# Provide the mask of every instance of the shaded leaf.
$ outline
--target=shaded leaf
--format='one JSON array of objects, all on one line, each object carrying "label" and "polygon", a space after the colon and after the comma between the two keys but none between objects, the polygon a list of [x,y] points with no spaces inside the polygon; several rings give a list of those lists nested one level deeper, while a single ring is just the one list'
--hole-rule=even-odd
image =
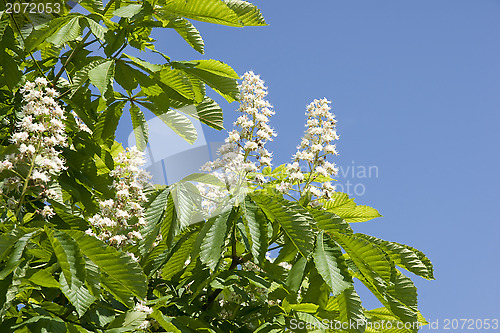
[{"label": "shaded leaf", "polygon": [[347,272],[347,268],[343,262],[341,249],[323,232],[320,232],[317,237],[315,250],[313,256],[315,265],[318,272],[331,289],[334,297],[346,289],[352,286],[352,284],[349,280],[351,279],[349,273]]},{"label": "shaded leaf", "polygon": [[139,150],[143,152],[146,147],[148,142],[149,131],[147,122],[143,113],[140,109],[136,104],[131,104],[129,111],[131,116],[132,123],[136,141],[136,145]]}]

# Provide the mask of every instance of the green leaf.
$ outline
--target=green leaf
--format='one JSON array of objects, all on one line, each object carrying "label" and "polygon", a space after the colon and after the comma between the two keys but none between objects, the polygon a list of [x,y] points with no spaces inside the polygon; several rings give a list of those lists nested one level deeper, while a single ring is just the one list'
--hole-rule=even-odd
[{"label": "green leaf", "polygon": [[118,251],[95,238],[77,230],[64,231],[76,240],[82,253],[98,266],[103,275],[102,280],[103,285],[121,302],[132,307],[134,303],[130,296],[135,296],[142,300],[146,297],[147,287],[147,280],[140,266],[130,257],[124,253]]},{"label": "green leaf", "polygon": [[114,139],[117,126],[123,112],[123,108],[125,104],[124,100],[110,104],[98,117],[98,121],[95,127],[93,135],[98,141],[105,143],[110,146],[114,143]]},{"label": "green leaf", "polygon": [[182,231],[190,225],[195,222],[201,221],[202,219],[198,211],[200,204],[200,197],[199,192],[195,185],[187,182],[179,182],[171,187],[171,193],[176,213],[179,232]]},{"label": "green leaf", "polygon": [[339,311],[339,316],[337,320],[344,323],[350,324],[355,323],[353,328],[348,329],[347,332],[357,333],[361,333],[365,331],[364,328],[365,325],[363,324],[367,317],[364,316],[360,298],[354,289],[354,286],[343,291],[341,294],[334,298],[332,296],[333,303],[332,307]]},{"label": "green leaf", "polygon": [[223,124],[223,112],[221,108],[215,101],[208,97],[205,97],[202,102],[198,104],[194,107],[183,107],[181,110],[185,113],[199,120],[203,123],[217,130],[221,130],[224,129]]},{"label": "green leaf", "polygon": [[132,56],[130,55],[124,54],[122,55],[132,60],[133,64],[149,73],[153,73],[159,71],[164,67],[156,64],[152,64],[148,62],[138,58]]},{"label": "green leaf", "polygon": [[129,111],[131,116],[134,134],[135,134],[136,144],[137,148],[141,151],[145,151],[143,150],[147,147],[149,131],[147,122],[143,113],[140,109],[136,104],[131,104]]},{"label": "green leaf", "polygon": [[335,214],[325,210],[320,207],[316,207],[314,208],[309,208],[308,211],[313,217],[316,222],[319,229],[329,232],[336,231],[341,231],[345,232],[352,233],[352,230],[350,226],[346,221]]},{"label": "green leaf", "polygon": [[108,30],[108,28],[104,27],[90,17],[85,17],[86,22],[89,27],[91,31],[99,40],[104,41],[105,39],[105,34]]},{"label": "green leaf", "polygon": [[109,61],[109,60],[102,58],[98,58],[93,60],[82,68],[82,69],[75,73],[75,74],[72,79],[71,93],[70,97],[72,97],[75,93],[89,78],[89,72],[93,69],[104,63]]},{"label": "green leaf", "polygon": [[4,279],[23,261],[22,257],[25,249],[28,243],[32,236],[39,232],[34,230],[33,232],[22,235],[17,241],[14,246],[2,271],[0,271],[0,280]]},{"label": "green leaf", "polygon": [[98,88],[102,95],[104,96],[109,87],[112,86],[114,74],[115,65],[115,61],[112,59],[99,64],[93,68],[88,71],[88,77],[91,83]]},{"label": "green leaf", "polygon": [[339,247],[322,231],[317,235],[316,246],[313,256],[315,265],[318,272],[331,289],[333,296],[336,296],[346,289],[352,286],[349,273],[347,272],[347,268],[343,262],[342,253]]},{"label": "green leaf", "polygon": [[116,9],[113,13],[114,15],[119,17],[130,18],[138,13],[139,13],[142,8],[142,4],[132,4]]},{"label": "green leaf", "polygon": [[69,21],[73,19],[80,14],[74,15],[76,14],[70,14],[70,15],[59,17],[52,20],[49,23],[32,30],[32,31],[28,37],[25,42],[25,46],[26,52],[30,52],[34,50],[37,46],[43,43],[46,39],[54,34],[64,25]]},{"label": "green leaf", "polygon": [[[404,329],[404,323],[396,316],[386,308],[382,307],[383,308],[379,308],[365,311],[365,316],[369,319],[370,323],[367,327],[366,332],[369,333],[382,333],[386,332],[393,333],[410,333],[417,332],[417,329]],[[421,326],[427,324],[427,322],[419,312],[418,315],[418,322]],[[380,329],[374,329],[377,327],[383,328],[388,326],[387,323],[392,323],[393,328],[391,329],[386,328],[382,330]],[[403,327],[399,330],[398,327]]]},{"label": "green leaf", "polygon": [[120,85],[131,95],[132,95],[133,90],[137,88],[138,84],[138,76],[145,76],[145,74],[138,70],[128,65],[124,60],[118,59],[115,66],[115,75],[114,80]]},{"label": "green leaf", "polygon": [[190,45],[197,51],[202,54],[204,53],[204,42],[199,32],[193,24],[187,20],[180,17],[172,16],[168,18],[169,22],[166,27],[175,29],[178,34]]},{"label": "green leaf", "polygon": [[190,232],[184,235],[176,242],[171,252],[171,255],[166,263],[162,269],[162,277],[167,280],[170,279],[184,268],[186,261],[189,257],[195,243],[197,233]]},{"label": "green leaf", "polygon": [[96,14],[102,14],[103,9],[103,5],[102,0],[78,0],[78,4],[87,10],[91,13]]},{"label": "green leaf", "polygon": [[213,272],[221,259],[224,247],[225,241],[228,235],[236,214],[233,210],[228,210],[215,217],[208,220],[200,233],[203,237],[200,247],[200,258],[201,262],[208,266]]},{"label": "green leaf", "polygon": [[304,279],[306,272],[307,259],[303,257],[299,257],[299,259],[295,262],[287,275],[286,284],[289,288],[289,289],[295,293],[297,293]]},{"label": "green leaf", "polygon": [[324,203],[323,206],[326,210],[334,213],[345,220],[347,222],[364,222],[381,216],[377,210],[373,208],[368,206],[358,205],[354,203],[354,199],[349,199],[348,195],[344,193],[340,192],[336,192],[331,199],[327,201],[321,201]]},{"label": "green leaf", "polygon": [[67,282],[64,274],[61,274],[59,278],[60,288],[61,290],[75,308],[77,312],[79,317],[82,317],[93,303],[98,299],[93,296],[85,286],[83,282],[74,278],[70,284]]},{"label": "green leaf", "polygon": [[6,84],[10,89],[14,90],[17,85],[18,85],[21,78],[23,74],[19,68],[18,64],[14,58],[9,54],[3,50],[0,50],[0,65],[2,69],[3,78]]},{"label": "green leaf", "polygon": [[430,280],[434,280],[433,271],[433,266],[430,260],[420,251],[407,245],[382,240],[378,238],[362,234],[356,234],[357,236],[362,237],[369,241],[369,242],[377,244],[381,249],[389,255],[390,259],[394,261],[396,265],[406,269],[411,272],[422,277]]},{"label": "green leaf", "polygon": [[184,115],[174,110],[168,109],[165,111],[161,111],[157,109],[154,109],[153,113],[176,133],[189,143],[192,144],[196,141],[197,137],[196,129],[190,119]]},{"label": "green leaf", "polygon": [[166,242],[169,247],[171,245],[175,237],[179,232],[180,228],[179,223],[180,222],[177,216],[176,207],[172,195],[168,195],[167,200],[165,203],[164,217],[160,225],[160,228],[162,237]]},{"label": "green leaf", "polygon": [[239,77],[231,67],[220,61],[209,59],[211,60],[199,60],[193,61],[197,65],[186,65],[179,62],[173,62],[171,63],[174,68],[178,68],[184,70],[184,71],[193,75],[209,85],[212,88],[222,96],[229,102],[232,102],[238,99],[239,95],[239,90],[237,80]]},{"label": "green leaf", "polygon": [[59,283],[48,270],[50,269],[40,269],[42,270],[37,270],[29,279],[29,281],[40,286],[48,288],[60,288],[60,284]]},{"label": "green leaf", "polygon": [[73,281],[73,277],[78,280],[84,281],[86,276],[85,265],[82,255],[75,241],[66,234],[58,230],[53,230],[47,229],[46,232],[49,239],[58,262],[61,267],[63,275],[66,277],[66,280],[70,285]]},{"label": "green leaf", "polygon": [[300,207],[276,196],[270,196],[262,194],[257,195],[251,194],[250,196],[264,212],[271,221],[277,221],[281,226],[283,230],[292,242],[295,248],[300,252],[303,257],[307,258],[312,251],[315,237],[311,225],[312,219],[307,215],[307,211],[300,209]]},{"label": "green leaf", "polygon": [[[370,277],[371,281],[375,280],[379,283],[390,282],[392,274],[392,267],[390,262],[388,261],[385,253],[375,245],[356,235],[350,235],[337,232],[333,233],[335,241],[341,245],[358,268],[365,276]],[[380,281],[381,278],[384,281]]]},{"label": "green leaf", "polygon": [[159,72],[159,77],[161,82],[168,86],[187,99],[194,100],[194,94],[193,89],[191,83],[189,79],[182,70],[167,68],[169,67],[163,67]]},{"label": "green leaf", "polygon": [[238,19],[243,26],[260,26],[267,25],[260,11],[257,7],[250,3],[245,1],[237,0],[224,0],[225,4],[238,15]]},{"label": "green leaf", "polygon": [[217,186],[224,187],[225,185],[220,179],[215,176],[211,174],[201,173],[193,173],[183,178],[180,182],[184,182],[188,181],[197,182],[213,185]]},{"label": "green leaf", "polygon": [[167,330],[167,332],[174,333],[182,333],[182,331],[178,329],[177,328],[176,326],[171,323],[172,318],[166,317],[162,312],[158,310],[154,310],[153,312],[150,316],[158,322],[163,329]]},{"label": "green leaf", "polygon": [[235,12],[228,7],[225,3],[219,0],[172,0],[165,3],[159,11],[165,10],[166,12],[176,14],[183,17],[196,20],[212,23],[233,26],[242,26]]},{"label": "green leaf", "polygon": [[319,307],[317,304],[309,303],[301,303],[297,304],[288,304],[288,309],[306,313],[310,313],[312,314],[316,313]]},{"label": "green leaf", "polygon": [[268,231],[267,220],[258,206],[247,196],[241,206],[243,211],[244,221],[247,236],[250,243],[250,249],[255,262],[262,263],[265,259],[266,252],[268,247]]},{"label": "green leaf", "polygon": [[61,290],[75,308],[80,318],[84,315],[88,308],[92,305],[96,298],[90,294],[85,285],[86,275],[85,261],[78,247],[78,245],[70,236],[63,232],[58,230],[47,230],[46,232],[63,273],[60,276],[59,281]]},{"label": "green leaf", "polygon": [[[131,332],[135,331],[143,323],[147,316],[147,313],[140,311],[128,311],[116,317],[116,319],[111,322],[108,327],[110,330],[106,331],[110,333],[113,332],[119,333],[117,332]],[[114,328],[119,330],[113,331],[112,329]]]},{"label": "green leaf", "polygon": [[62,45],[67,42],[75,40],[80,37],[82,32],[82,28],[80,25],[80,17],[76,16],[71,19],[55,33],[46,39],[46,41],[55,45],[58,46]]},{"label": "green leaf", "polygon": [[390,284],[387,289],[387,293],[403,304],[408,308],[415,312],[418,312],[417,305],[417,290],[410,278],[407,277],[396,269]]}]

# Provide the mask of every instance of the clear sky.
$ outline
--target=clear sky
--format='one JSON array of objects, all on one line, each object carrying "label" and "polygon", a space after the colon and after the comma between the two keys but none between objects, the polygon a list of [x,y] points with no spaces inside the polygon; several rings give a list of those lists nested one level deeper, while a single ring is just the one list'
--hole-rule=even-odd
[{"label": "clear sky", "polygon": [[[305,107],[312,99],[326,97],[332,101],[333,110],[337,117],[340,140],[337,144],[340,155],[335,162],[343,169],[338,182],[347,192],[347,181],[351,184],[351,194],[357,188],[356,202],[376,207],[385,217],[352,226],[355,231],[411,245],[425,252],[435,265],[436,281],[427,281],[408,273],[418,286],[420,311],[431,321],[439,319],[441,328],[446,318],[500,318],[499,256],[500,212],[499,146],[500,138],[500,0],[426,0],[412,1],[390,0],[331,0],[299,1],[268,0],[252,2],[261,8],[269,27],[233,28],[195,22],[206,43],[204,56],[194,51],[173,32],[157,34],[158,48],[175,60],[218,59],[230,64],[240,75],[249,69],[260,74],[269,88],[268,98],[277,112],[271,122],[279,135],[269,147],[275,152],[274,165],[288,163],[303,132]],[[224,109],[226,128],[231,129],[237,105],[224,103],[221,98],[216,98]],[[208,142],[222,141],[226,134],[204,127],[204,135]],[[121,122],[118,139],[126,144],[131,125],[129,119]],[[363,290],[359,290],[366,308],[381,306]],[[372,174],[357,173],[372,166]],[[159,59],[144,54],[144,59]]]}]

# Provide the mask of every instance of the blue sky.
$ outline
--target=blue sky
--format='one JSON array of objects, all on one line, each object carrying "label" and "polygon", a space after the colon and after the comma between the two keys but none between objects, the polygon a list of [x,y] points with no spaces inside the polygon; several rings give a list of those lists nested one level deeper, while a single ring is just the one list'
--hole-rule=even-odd
[{"label": "blue sky", "polygon": [[[355,231],[411,245],[425,252],[435,265],[435,282],[410,275],[418,286],[420,310],[431,321],[439,320],[440,328],[446,318],[500,318],[499,256],[500,188],[499,172],[500,104],[500,2],[492,0],[472,1],[450,0],[432,1],[368,0],[346,1],[290,1],[268,0],[252,2],[262,10],[269,27],[234,28],[194,22],[206,42],[205,56],[195,52],[173,32],[158,34],[158,48],[175,60],[218,59],[228,63],[241,75],[248,69],[260,74],[269,88],[268,98],[278,113],[271,120],[279,135],[269,147],[275,152],[274,164],[288,163],[303,132],[305,107],[312,99],[326,97],[332,101],[333,110],[337,117],[340,140],[337,144],[340,155],[335,162],[348,172],[348,167],[377,167],[377,177],[340,176],[338,184],[359,184],[356,202],[376,207],[385,217],[352,226]],[[228,104],[210,93],[224,108],[226,129],[236,117],[236,103]],[[130,130],[130,120],[121,121],[118,139],[125,143]],[[206,141],[221,141],[226,135],[204,127]],[[367,292],[360,290],[364,306],[370,308],[380,306]],[[153,56],[142,56],[153,61]]]}]

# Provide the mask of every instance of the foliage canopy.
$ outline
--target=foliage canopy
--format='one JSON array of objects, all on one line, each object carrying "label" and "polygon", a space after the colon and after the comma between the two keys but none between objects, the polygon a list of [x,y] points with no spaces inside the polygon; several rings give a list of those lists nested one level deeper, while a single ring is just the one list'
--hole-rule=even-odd
[{"label": "foliage canopy", "polygon": [[[239,77],[229,65],[216,60],[173,60],[162,50],[157,49],[151,36],[153,29],[175,30],[196,52],[204,53],[203,39],[191,20],[237,27],[266,25],[259,10],[249,2],[238,0],[113,0],[103,3],[99,0],[82,0],[77,3],[82,13],[73,11],[63,2],[58,13],[11,13],[5,1],[0,4],[0,143],[0,161],[25,156],[14,166],[1,162],[0,185],[11,190],[0,192],[0,330],[7,332],[256,332],[311,331],[325,320],[358,325],[330,329],[340,332],[415,332],[417,328],[398,329],[395,323],[426,323],[417,308],[417,293],[412,281],[400,271],[399,267],[427,279],[433,279],[433,265],[423,253],[409,246],[353,232],[351,223],[368,221],[381,215],[374,209],[358,205],[344,193],[336,192],[329,199],[313,201],[309,192],[300,190],[298,196],[287,199],[276,187],[291,176],[286,165],[265,168],[244,174],[245,186],[234,188],[210,216],[200,218],[199,194],[192,182],[221,186],[221,180],[211,174],[195,174],[171,186],[147,186],[142,187],[141,214],[123,219],[128,227],[134,225],[137,241],[122,245],[115,238],[99,239],[86,231],[96,215],[102,214],[107,200],[119,198],[117,182],[140,182],[130,173],[117,174],[134,152],[123,148],[115,140],[116,128],[124,110],[129,110],[139,151],[148,143],[148,128],[144,111],[149,110],[189,143],[195,142],[197,135],[191,117],[217,130],[223,129],[223,114],[218,104],[206,95],[207,85],[229,102],[240,100]],[[37,82],[59,107],[49,103],[48,109],[62,108],[65,140],[50,145],[53,156],[60,156],[66,165],[45,180],[34,180],[40,147],[30,154],[13,137],[27,115],[27,97],[27,82]],[[378,299],[384,307],[371,310],[364,309],[353,285],[353,279],[359,279]],[[162,64],[154,64],[131,54],[132,49],[157,53],[165,60]],[[394,322],[393,329],[378,330],[373,323]],[[280,250],[278,257],[272,261],[265,257],[270,249]],[[34,115],[42,122],[55,124],[56,119]],[[292,328],[293,320],[305,323],[303,328]],[[310,185],[312,170],[307,181],[297,183],[304,188]],[[267,183],[254,183],[257,177],[266,177]],[[47,136],[37,134],[40,142],[47,142]]]}]

